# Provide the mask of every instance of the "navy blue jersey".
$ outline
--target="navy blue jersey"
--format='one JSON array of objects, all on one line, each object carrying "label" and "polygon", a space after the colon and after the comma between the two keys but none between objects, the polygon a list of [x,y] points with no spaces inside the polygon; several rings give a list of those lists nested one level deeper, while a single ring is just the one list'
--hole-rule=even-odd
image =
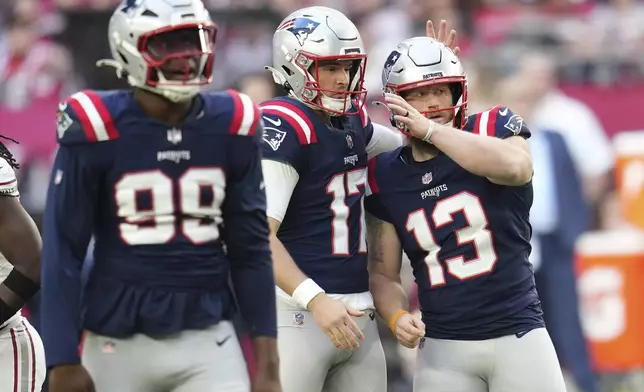
[{"label": "navy blue jersey", "polygon": [[[247,96],[231,91],[200,95],[195,99],[192,110],[179,128],[168,126],[145,115],[128,91],[103,92],[84,91],[73,95],[58,107],[58,151],[52,173],[45,215],[43,261],[43,334],[50,366],[77,362],[78,340],[81,328],[103,335],[121,337],[139,333],[155,335],[208,327],[233,316],[236,308],[229,282],[231,277],[240,307],[255,334],[275,336],[275,299],[257,299],[253,292],[274,292],[261,164],[261,141],[262,129],[259,110]],[[82,291],[80,285],[80,271],[90,238],[95,238],[94,263]]]},{"label": "navy blue jersey", "polygon": [[[372,194],[366,198],[366,209],[378,218],[394,225],[404,251],[411,261],[418,288],[420,306],[428,337],[443,339],[470,340],[483,340],[523,332],[544,325],[531,265],[529,261],[531,232],[529,213],[533,198],[532,183],[517,187],[497,185],[462,168],[443,153],[425,162],[414,162],[409,146],[373,158],[369,164],[369,185]],[[501,138],[518,135],[527,139],[531,133],[521,118],[506,107],[498,106],[490,110],[469,117],[464,131]]]},{"label": "navy blue jersey", "polygon": [[285,163],[293,167],[300,176],[279,229],[278,236],[300,269],[327,292],[339,294],[358,293],[368,291],[368,282],[363,201],[367,179],[367,156],[366,147],[373,133],[373,127],[363,107],[357,115],[334,117],[327,124],[310,108],[293,98],[281,97],[261,104],[265,128],[263,158]]}]

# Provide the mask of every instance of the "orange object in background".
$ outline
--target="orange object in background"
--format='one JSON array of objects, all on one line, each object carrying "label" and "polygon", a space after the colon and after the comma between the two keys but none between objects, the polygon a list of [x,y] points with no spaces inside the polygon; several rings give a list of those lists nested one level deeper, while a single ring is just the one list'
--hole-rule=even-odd
[{"label": "orange object in background", "polygon": [[644,302],[644,232],[637,230],[586,233],[582,236],[577,245],[577,258],[579,263],[577,284],[580,300],[580,311],[584,333],[589,343],[596,370],[603,372],[622,372],[644,367],[644,311],[642,310]]},{"label": "orange object in background", "polygon": [[644,131],[632,132],[621,133],[615,136],[614,140],[614,144],[616,155],[616,177],[620,202],[622,209],[622,215],[628,222],[644,230]]}]

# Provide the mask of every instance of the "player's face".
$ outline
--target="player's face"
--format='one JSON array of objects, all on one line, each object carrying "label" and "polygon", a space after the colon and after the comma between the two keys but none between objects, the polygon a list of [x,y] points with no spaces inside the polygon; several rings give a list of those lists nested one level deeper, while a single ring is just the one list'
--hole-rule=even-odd
[{"label": "player's face", "polygon": [[[349,87],[350,83],[353,60],[330,60],[328,61],[320,61],[318,65],[317,76],[317,81],[320,89],[323,90],[347,91]],[[342,99],[345,95],[341,93],[326,93],[331,98],[337,98]]]},{"label": "player's face", "polygon": [[439,109],[453,107],[453,98],[452,91],[447,83],[419,87],[411,90],[402,92],[401,95],[408,103],[420,112],[433,111],[427,115],[432,120],[442,124],[450,123],[453,119],[454,115],[454,110],[450,109],[444,110]]},{"label": "player's face", "polygon": [[148,40],[144,49],[147,54],[156,62],[161,62],[159,68],[167,80],[183,82],[196,78],[200,72],[204,49],[209,50],[212,46],[211,38],[205,31],[192,27],[190,28],[182,28],[153,35]]}]

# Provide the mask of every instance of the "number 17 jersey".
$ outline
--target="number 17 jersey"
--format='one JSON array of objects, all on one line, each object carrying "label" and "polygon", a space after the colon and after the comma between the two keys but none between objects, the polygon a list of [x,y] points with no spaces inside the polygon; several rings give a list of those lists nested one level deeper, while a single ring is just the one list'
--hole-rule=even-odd
[{"label": "number 17 jersey", "polygon": [[[468,172],[442,152],[428,161],[414,162],[409,146],[398,150],[382,154],[369,162],[369,183],[371,195],[366,198],[366,210],[378,218],[394,225],[404,251],[410,260],[418,287],[419,301],[427,337],[458,340],[485,340],[513,334],[521,334],[544,325],[540,303],[536,290],[532,268],[529,261],[531,229],[529,215],[533,194],[531,182],[522,186],[506,186],[494,184],[486,178]],[[470,116],[464,131],[500,138],[516,136],[527,138],[531,135],[522,119],[505,107],[496,107],[488,111]]]},{"label": "number 17 jersey", "polygon": [[[272,200],[279,198],[282,203],[289,195],[281,193],[272,199],[273,190],[267,189],[268,215],[281,221],[278,237],[300,269],[328,293],[339,294],[351,294],[368,292],[369,286],[367,270],[366,246],[363,210],[363,197],[365,193],[367,178],[367,154],[366,147],[373,134],[373,127],[364,109],[354,108],[358,113],[354,115],[331,118],[330,123],[325,123],[314,111],[295,99],[288,97],[279,97],[261,104],[264,126],[263,159],[283,163],[297,180],[289,200],[286,213],[273,211]],[[270,181],[270,174],[265,171],[266,180]]]}]

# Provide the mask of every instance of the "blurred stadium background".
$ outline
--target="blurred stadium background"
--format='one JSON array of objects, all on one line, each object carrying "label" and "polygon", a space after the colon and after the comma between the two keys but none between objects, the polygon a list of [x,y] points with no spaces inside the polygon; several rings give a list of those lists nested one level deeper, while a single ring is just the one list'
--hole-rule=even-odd
[{"label": "blurred stadium background", "polygon": [[[323,4],[346,12],[359,28],[369,52],[367,86],[374,100],[380,94],[380,70],[389,52],[400,40],[424,33],[424,21],[445,19],[458,31],[463,60],[469,75],[471,111],[478,111],[502,102],[521,114],[534,132],[535,204],[532,210],[534,231],[534,263],[549,328],[573,391],[644,391],[644,317],[640,307],[644,301],[644,191],[644,0],[326,0]],[[21,164],[20,176],[22,201],[38,222],[41,218],[51,162],[55,149],[55,116],[58,99],[80,89],[108,89],[125,87],[111,71],[94,67],[96,60],[109,56],[105,31],[109,17],[119,0],[1,0],[0,5],[0,133],[21,143],[7,142]],[[219,29],[216,51],[216,77],[212,88],[237,88],[260,102],[279,93],[262,67],[271,62],[271,33],[284,16],[297,8],[315,4],[310,0],[205,0]],[[388,357],[389,391],[411,391],[412,351],[398,347],[384,327],[382,334]],[[386,124],[386,114],[368,107],[373,119]],[[411,277],[405,283],[413,294]]]}]

